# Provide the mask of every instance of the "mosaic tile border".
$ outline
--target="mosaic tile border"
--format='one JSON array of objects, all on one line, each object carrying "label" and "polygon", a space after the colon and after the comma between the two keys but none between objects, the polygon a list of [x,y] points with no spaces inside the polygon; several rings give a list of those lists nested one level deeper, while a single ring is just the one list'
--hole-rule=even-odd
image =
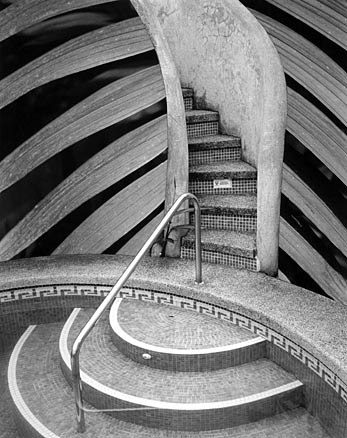
[{"label": "mosaic tile border", "polygon": [[[202,261],[207,263],[228,265],[238,269],[247,269],[253,271],[257,271],[257,259],[245,257],[241,255],[224,253],[216,251],[213,251],[202,248]],[[181,247],[181,258],[191,260],[195,259],[195,249],[187,247],[183,245]]]},{"label": "mosaic tile border", "polygon": [[232,188],[219,188],[215,189],[213,186],[213,179],[209,180],[189,180],[189,191],[195,194],[234,194],[253,193],[257,192],[257,178],[241,178],[239,179],[232,179]]},{"label": "mosaic tile border", "polygon": [[203,122],[193,123],[187,124],[187,133],[188,137],[197,137],[213,135],[217,135],[218,133],[219,126],[218,121],[205,121],[207,122]]},{"label": "mosaic tile border", "polygon": [[206,164],[213,162],[237,161],[241,159],[241,148],[230,147],[228,148],[213,148],[204,150],[192,151],[189,152],[189,165]]},{"label": "mosaic tile border", "polygon": [[[250,331],[256,335],[260,336],[286,352],[306,366],[317,375],[334,390],[343,401],[347,404],[347,385],[331,370],[314,356],[294,342],[268,327],[236,312],[202,301],[191,298],[179,296],[165,292],[161,292],[147,289],[124,287],[120,293],[120,297],[136,299],[160,304],[171,305],[191,310],[229,322],[237,326]],[[5,303],[37,299],[56,297],[82,296],[104,298],[113,286],[87,285],[74,285],[58,285],[38,286],[25,288],[13,289],[0,292],[0,304]]]},{"label": "mosaic tile border", "polygon": [[[256,216],[237,214],[216,214],[206,213],[202,210],[201,217],[201,224],[202,228],[211,229],[219,229],[237,231],[255,231],[257,224],[257,218]],[[190,214],[190,224],[194,224],[194,214]]]}]

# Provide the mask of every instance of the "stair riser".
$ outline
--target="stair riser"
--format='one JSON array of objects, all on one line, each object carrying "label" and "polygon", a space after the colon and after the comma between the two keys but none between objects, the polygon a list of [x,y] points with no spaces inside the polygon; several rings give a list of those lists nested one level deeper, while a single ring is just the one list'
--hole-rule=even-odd
[{"label": "stair riser", "polygon": [[233,161],[239,161],[241,158],[241,148],[219,148],[215,148],[205,149],[206,150],[190,151],[189,154],[189,164],[191,165],[206,164],[214,162]]},{"label": "stair riser", "polygon": [[187,126],[187,132],[188,138],[191,137],[197,137],[208,136],[217,135],[218,133],[218,121],[207,121],[209,122],[193,123],[188,123]]},{"label": "stair riser", "polygon": [[[202,261],[207,263],[227,265],[237,269],[247,269],[256,272],[257,270],[257,262],[256,258],[245,257],[241,255],[231,254],[208,250],[202,247]],[[195,249],[193,248],[182,246],[181,249],[181,258],[188,259],[195,259]]]},{"label": "stair riser", "polygon": [[[112,340],[119,351],[134,361],[150,367],[155,368],[172,371],[187,372],[201,372],[212,371],[220,369],[227,368],[239,365],[265,357],[266,349],[266,342],[261,342],[232,350],[202,354],[173,354],[169,352],[160,352],[151,350],[148,348],[144,349],[136,345],[130,344],[116,333],[112,331],[111,334]],[[152,359],[146,360],[141,356],[145,353],[150,354]]]},{"label": "stair riser", "polygon": [[193,98],[191,97],[184,97],[184,106],[186,111],[192,110],[193,108]]},{"label": "stair riser", "polygon": [[[233,231],[246,232],[252,232],[256,231],[257,227],[257,216],[234,214],[206,213],[202,212],[201,217],[201,224],[202,228],[209,229],[229,230]],[[194,214],[190,214],[190,224],[194,224]]]},{"label": "stair riser", "polygon": [[189,192],[196,194],[245,194],[250,193],[255,194],[257,190],[257,182],[256,178],[241,178],[237,179],[231,179],[232,185],[230,188],[214,188],[214,180],[210,179],[197,179],[189,181]]}]

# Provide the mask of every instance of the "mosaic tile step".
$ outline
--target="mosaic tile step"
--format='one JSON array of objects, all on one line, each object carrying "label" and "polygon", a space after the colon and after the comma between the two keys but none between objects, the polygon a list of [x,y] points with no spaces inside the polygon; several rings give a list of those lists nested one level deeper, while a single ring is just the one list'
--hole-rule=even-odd
[{"label": "mosaic tile step", "polygon": [[[256,248],[255,233],[241,233],[229,230],[203,229],[201,235],[202,248],[206,250],[218,252],[224,254],[236,255],[250,258],[254,258],[256,255]],[[182,246],[188,248],[195,248],[195,234],[192,229],[182,240]]]},{"label": "mosaic tile step", "polygon": [[219,120],[219,113],[215,111],[198,109],[200,110],[195,109],[193,110],[186,111],[185,118],[186,116],[186,123],[188,124],[192,124],[206,122],[218,122]]},{"label": "mosaic tile step", "polygon": [[184,87],[182,89],[182,93],[184,98],[187,97],[194,97],[194,93],[193,89]]},{"label": "mosaic tile step", "polygon": [[118,299],[113,305],[110,312],[111,335],[113,343],[123,354],[135,361],[151,367],[176,371],[209,371],[238,365],[265,357],[266,351],[266,341],[239,327],[205,315],[170,305],[152,303],[131,299]]},{"label": "mosaic tile step", "polygon": [[208,135],[210,136],[194,137],[190,137],[188,142],[189,154],[189,165],[204,164],[215,162],[230,161],[237,161],[241,159],[241,141],[239,137],[223,135]]},{"label": "mosaic tile step", "polygon": [[219,135],[204,137],[200,137],[190,138],[188,142],[189,147],[189,151],[202,150],[208,150],[212,148],[224,149],[227,148],[241,148],[241,140],[238,136],[227,135],[217,134]]},{"label": "mosaic tile step", "polygon": [[256,216],[257,214],[257,199],[256,195],[251,194],[249,195],[217,195],[219,196],[211,195],[199,195],[198,198],[201,207],[204,209],[202,213],[212,212],[222,214],[242,214]]},{"label": "mosaic tile step", "polygon": [[[15,413],[17,426],[21,431],[21,438],[81,438],[81,434],[76,431],[75,408],[71,389],[66,382],[59,367],[58,337],[61,328],[61,324],[50,324],[38,327],[28,334],[17,347],[12,358],[10,387],[16,408]],[[309,415],[304,408],[297,408],[283,413],[244,425],[229,428],[198,432],[188,431],[174,431],[163,429],[155,429],[119,420],[103,413],[95,413],[86,412],[86,430],[82,437],[89,438],[101,437],[106,438],[176,438],[260,438],[329,438],[316,419]],[[2,429],[0,433],[1,438],[18,438],[20,435],[1,435]],[[137,411],[128,412],[130,422],[132,416],[137,416]],[[93,409],[90,405],[85,404],[85,408]],[[4,424],[1,416],[0,423]]]},{"label": "mosaic tile step", "polygon": [[191,166],[189,170],[189,180],[218,180],[231,179],[256,178],[257,174],[256,169],[247,163],[242,161],[230,161],[221,163],[205,164]]},{"label": "mosaic tile step", "polygon": [[[117,350],[110,339],[108,319],[103,319],[96,326],[86,341],[81,352],[81,373],[86,400],[98,408],[116,409],[145,407],[145,410],[138,410],[133,421],[147,426],[177,430],[205,430],[233,426],[255,420],[300,406],[303,401],[302,384],[291,375],[270,361],[262,359],[227,369],[205,372],[178,372],[160,370],[141,365],[126,357]],[[64,327],[60,341],[61,360],[62,369],[67,379],[71,379],[70,370],[69,350],[73,341],[89,317],[88,311],[73,313]],[[127,419],[128,412],[109,412],[121,419]]]}]

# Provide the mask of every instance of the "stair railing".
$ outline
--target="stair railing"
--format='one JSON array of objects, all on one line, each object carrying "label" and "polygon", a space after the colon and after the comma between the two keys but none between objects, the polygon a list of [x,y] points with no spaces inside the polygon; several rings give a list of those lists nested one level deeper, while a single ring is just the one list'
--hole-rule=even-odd
[{"label": "stair railing", "polygon": [[80,366],[79,359],[80,351],[84,341],[109,306],[117,297],[118,293],[137,266],[143,257],[153,244],[175,214],[179,213],[178,209],[185,200],[190,199],[193,201],[195,216],[195,284],[202,284],[201,242],[201,215],[199,203],[196,197],[190,193],[185,193],[180,196],[171,207],[155,230],[129,265],[103,301],[83,328],[75,340],[71,350],[71,354],[72,386],[73,388],[77,414],[77,428],[78,432],[85,432],[85,422],[83,404],[82,384],[80,374]]}]

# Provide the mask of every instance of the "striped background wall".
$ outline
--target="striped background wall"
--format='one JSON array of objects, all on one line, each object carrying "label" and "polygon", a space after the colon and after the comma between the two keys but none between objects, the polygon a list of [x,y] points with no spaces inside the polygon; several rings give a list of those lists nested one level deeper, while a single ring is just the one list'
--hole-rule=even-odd
[{"label": "striped background wall", "polygon": [[[143,240],[137,231],[153,229],[163,211],[166,158],[165,106],[164,91],[156,56],[151,43],[129,1],[74,0],[70,2],[49,0],[0,0],[0,108],[1,128],[0,137],[0,260],[55,253],[133,253]],[[347,4],[344,0],[241,0],[251,10],[270,34],[283,62],[288,86],[288,111],[281,218],[280,269],[292,282],[337,299],[347,288],[347,110],[346,75],[347,53]],[[147,140],[140,150],[137,143],[139,138]],[[133,198],[131,214],[124,212]]]},{"label": "striped background wall", "polygon": [[345,0],[242,0],[261,23],[269,34],[280,55],[286,75],[288,95],[288,112],[282,194],[280,248],[280,269],[292,282],[337,299],[345,293],[347,289],[347,107],[347,4]]},{"label": "striped background wall", "polygon": [[0,107],[1,128],[0,171],[0,260],[52,254],[75,253],[135,253],[145,237],[137,232],[142,229],[151,231],[162,215],[164,205],[167,153],[166,103],[164,87],[158,62],[152,43],[141,21],[129,1],[91,0],[56,1],[52,0],[1,0],[0,5],[0,46],[1,54]]}]

